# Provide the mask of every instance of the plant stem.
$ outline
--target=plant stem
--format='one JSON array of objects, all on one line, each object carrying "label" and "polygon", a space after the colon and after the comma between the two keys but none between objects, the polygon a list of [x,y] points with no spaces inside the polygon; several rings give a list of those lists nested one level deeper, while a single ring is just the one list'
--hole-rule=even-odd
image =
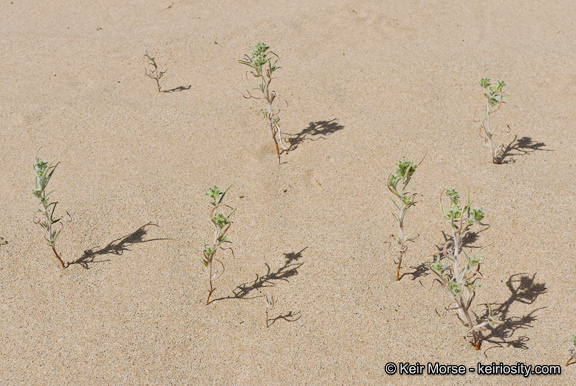
[{"label": "plant stem", "polygon": [[400,252],[400,254],[397,268],[396,277],[396,281],[399,281],[400,279],[400,271],[403,257],[405,253],[406,252],[402,249]]},{"label": "plant stem", "polygon": [[[269,68],[267,71],[266,69],[267,79],[262,74],[264,86],[264,96],[268,104],[268,110],[267,119],[268,117],[272,136],[274,141],[277,153],[278,160],[280,165],[281,160],[280,157],[280,152],[277,138],[276,137],[276,128],[275,115],[273,112],[272,107],[273,99],[270,95],[269,86],[272,80]],[[282,141],[280,136],[279,140]]]},{"label": "plant stem", "polygon": [[486,136],[488,139],[490,145],[492,158],[493,163],[496,163],[495,152],[494,145],[492,139],[492,134],[490,123],[491,110],[490,105],[490,101],[491,100],[487,99],[486,112],[486,123],[484,128]]},{"label": "plant stem", "polygon": [[[460,310],[464,315],[468,324],[469,329],[470,327],[471,329],[474,325],[468,311],[468,307],[465,307],[461,298],[457,302],[457,303],[460,308]],[[472,330],[474,346],[475,346],[476,350],[480,350],[481,342],[481,338],[476,330]]]},{"label": "plant stem", "polygon": [[210,303],[210,298],[215,289],[213,288],[212,275],[212,270],[213,266],[212,262],[213,256],[211,256],[211,257],[208,261],[208,267],[209,285],[210,287],[208,296],[206,301],[206,305],[209,305]]},{"label": "plant stem", "polygon": [[49,210],[50,204],[47,203],[45,190],[44,192],[43,190],[41,198],[42,205],[44,209],[44,214],[46,217],[46,232],[50,239],[48,239],[49,245],[53,251],[55,256],[61,264],[62,268],[66,269],[68,265],[64,263],[60,256],[56,250],[55,245],[55,239],[52,239],[53,235],[52,226],[55,222],[52,218],[52,214],[49,214]]},{"label": "plant stem", "polygon": [[[452,222],[453,239],[454,241],[453,264],[453,271],[458,284],[462,285],[463,278],[459,272],[458,259],[460,251],[462,235],[461,233],[462,229],[462,223],[459,227]],[[456,300],[456,304],[458,305],[460,313],[464,315],[469,328],[473,328],[474,326],[468,310],[470,306],[470,299],[466,299],[466,304],[464,304],[463,293],[460,298]],[[472,330],[473,340],[476,350],[480,350],[481,338],[476,330]],[[465,214],[461,213],[460,218],[462,219]]]},{"label": "plant stem", "polygon": [[65,264],[57,252],[54,245],[51,245],[51,247],[56,257],[59,261],[61,264],[63,269],[66,269],[68,266],[68,264]]},{"label": "plant stem", "polygon": [[398,264],[397,268],[396,277],[396,281],[400,281],[400,272],[402,261],[406,251],[407,247],[405,243],[404,234],[403,213],[406,209],[406,204],[403,204],[402,210],[400,211],[399,215],[400,215],[398,223],[400,234],[399,240],[401,241],[399,244],[400,247]]},{"label": "plant stem", "polygon": [[276,137],[276,133],[274,131],[273,125],[271,124],[272,135],[275,145],[277,153],[277,157],[278,157],[279,164],[281,163],[280,152],[278,144]]}]

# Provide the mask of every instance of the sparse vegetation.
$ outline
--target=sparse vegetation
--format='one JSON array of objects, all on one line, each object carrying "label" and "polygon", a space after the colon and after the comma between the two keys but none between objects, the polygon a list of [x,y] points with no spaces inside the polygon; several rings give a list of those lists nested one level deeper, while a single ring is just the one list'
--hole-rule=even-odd
[{"label": "sparse vegetation", "polygon": [[40,218],[34,217],[34,222],[42,227],[45,232],[45,239],[64,270],[69,264],[65,264],[60,255],[56,249],[56,241],[62,229],[61,217],[56,219],[55,212],[58,201],[49,201],[49,197],[54,191],[46,193],[46,189],[51,178],[59,164],[54,164],[54,160],[49,163],[44,161],[38,156],[39,148],[36,153],[36,161],[34,165],[35,175],[35,188],[33,191],[34,196],[38,198],[40,207],[38,211]]},{"label": "sparse vegetation", "polygon": [[149,65],[152,66],[152,69],[145,69],[145,75],[154,80],[155,81],[157,86],[158,92],[161,92],[161,89],[160,80],[167,71],[159,71],[155,58],[151,56],[148,52],[147,48],[145,48],[145,52],[144,56],[149,60]]},{"label": "sparse vegetation", "polygon": [[502,80],[497,80],[495,84],[492,84],[489,78],[481,78],[480,85],[484,90],[484,95],[486,99],[486,104],[484,116],[480,129],[480,136],[490,148],[493,163],[498,164],[503,163],[504,150],[505,148],[503,144],[496,145],[493,138],[497,130],[495,126],[492,126],[491,119],[491,115],[495,112],[499,110],[504,102],[504,99],[510,95],[503,95],[503,87],[507,84]]},{"label": "sparse vegetation", "polygon": [[498,316],[495,315],[489,304],[487,304],[487,318],[482,321],[472,319],[477,319],[470,309],[476,294],[476,289],[480,286],[479,281],[482,277],[480,270],[481,257],[476,254],[469,256],[463,249],[463,240],[472,225],[476,223],[484,226],[481,222],[485,215],[482,208],[472,208],[472,204],[468,195],[466,206],[462,208],[460,204],[460,198],[458,192],[454,189],[444,190],[450,202],[446,209],[443,204],[441,195],[441,207],[443,216],[450,223],[452,238],[446,242],[441,252],[437,254],[434,262],[429,264],[430,269],[436,276],[434,281],[439,283],[445,289],[452,301],[446,308],[446,311],[456,311],[456,314],[472,336],[472,343],[476,349],[480,349],[482,336],[480,331],[488,325],[493,325],[499,322]]},{"label": "sparse vegetation", "polygon": [[389,197],[397,210],[397,213],[392,213],[399,230],[399,235],[391,235],[397,246],[395,262],[397,265],[396,276],[396,280],[400,280],[400,271],[403,259],[408,249],[408,243],[414,240],[419,235],[414,235],[415,232],[407,233],[405,227],[405,220],[407,212],[416,204],[415,198],[418,194],[406,192],[406,188],[416,170],[418,165],[404,158],[396,164],[396,169],[395,173],[391,172],[387,173],[387,184],[388,190],[394,195]]},{"label": "sparse vegetation", "polygon": [[[203,257],[199,259],[202,263],[207,271],[209,288],[206,303],[208,306],[211,302],[211,297],[216,288],[213,285],[213,281],[219,277],[224,271],[224,265],[221,260],[215,258],[216,252],[220,249],[232,249],[222,247],[226,243],[231,243],[230,239],[226,235],[232,223],[229,218],[235,213],[236,209],[228,205],[222,203],[227,193],[231,186],[227,188],[223,193],[217,186],[213,186],[204,193],[208,196],[213,199],[212,203],[212,208],[209,215],[214,229],[214,235],[211,243],[207,243],[204,239],[203,253]],[[215,261],[219,263],[222,270],[221,272],[213,266]]]},{"label": "sparse vegetation", "polygon": [[280,147],[285,151],[288,149],[283,145],[282,135],[279,123],[280,119],[278,115],[279,111],[274,109],[273,104],[276,97],[276,92],[270,89],[270,85],[273,79],[273,73],[281,67],[277,67],[278,56],[270,50],[270,47],[263,42],[259,42],[256,46],[252,48],[250,55],[245,54],[243,59],[239,60],[240,63],[251,68],[250,72],[255,78],[259,78],[260,83],[256,88],[262,93],[261,97],[253,96],[249,91],[245,98],[250,99],[264,99],[268,106],[260,110],[267,121],[276,149],[279,162],[280,164]]}]

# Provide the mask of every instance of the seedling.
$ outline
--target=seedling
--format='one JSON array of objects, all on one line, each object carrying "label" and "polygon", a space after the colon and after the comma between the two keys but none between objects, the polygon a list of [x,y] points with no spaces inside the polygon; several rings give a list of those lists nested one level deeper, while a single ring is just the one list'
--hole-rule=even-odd
[{"label": "seedling", "polygon": [[275,299],[273,295],[270,296],[266,295],[265,294],[266,304],[265,312],[266,324],[267,329],[270,325],[269,311],[273,309],[275,305],[275,301],[278,299]]},{"label": "seedling", "polygon": [[34,165],[35,175],[35,188],[32,193],[39,199],[39,207],[38,211],[42,217],[38,219],[34,216],[34,222],[42,227],[45,231],[45,240],[52,249],[55,256],[60,263],[63,269],[67,268],[69,264],[65,264],[56,249],[56,241],[62,229],[61,217],[55,219],[55,211],[58,201],[51,202],[47,199],[53,191],[46,193],[46,188],[59,163],[54,164],[54,160],[49,163],[42,160],[38,155],[39,148],[36,153],[36,161]]},{"label": "seedling", "polygon": [[566,362],[565,366],[568,366],[571,362],[572,360],[576,359],[576,335],[571,335],[571,337],[563,342],[572,342],[572,344],[573,346],[569,348],[569,351],[571,355],[567,362]]},{"label": "seedling", "polygon": [[279,162],[280,164],[280,146],[285,152],[287,149],[283,143],[279,122],[280,118],[278,116],[279,111],[274,109],[273,105],[276,95],[275,91],[270,90],[270,85],[273,79],[273,75],[276,70],[281,68],[277,66],[278,56],[270,50],[269,52],[270,47],[263,42],[258,42],[249,55],[245,54],[243,59],[239,60],[238,62],[251,68],[250,72],[255,78],[259,78],[260,84],[253,89],[258,89],[262,93],[262,97],[253,96],[248,90],[248,95],[243,96],[247,99],[264,99],[268,106],[260,111],[266,120],[271,132],[275,145]]},{"label": "seedling", "polygon": [[399,231],[399,235],[391,235],[397,245],[396,257],[393,263],[397,264],[396,276],[396,280],[400,280],[400,271],[403,259],[408,249],[408,243],[419,237],[412,232],[407,234],[405,228],[405,218],[407,213],[416,203],[415,198],[418,193],[410,193],[406,192],[406,188],[416,170],[418,165],[404,158],[396,164],[396,173],[386,172],[387,176],[387,187],[393,196],[388,196],[398,211],[397,214],[393,213],[392,214],[398,226]]},{"label": "seedling", "polygon": [[[442,199],[442,194],[440,200],[443,217],[450,223],[452,238],[444,245],[443,249],[436,257],[435,261],[429,264],[430,269],[436,276],[434,280],[444,287],[452,301],[446,308],[446,311],[455,311],[460,320],[472,335],[472,342],[476,349],[480,349],[482,336],[480,331],[499,322],[498,318],[494,313],[489,304],[486,305],[488,310],[486,320],[473,322],[472,315],[470,309],[476,294],[476,288],[480,287],[479,282],[482,276],[480,272],[480,265],[482,258],[476,254],[470,256],[462,250],[463,246],[462,240],[474,223],[481,224],[485,214],[482,208],[472,208],[472,204],[468,195],[466,204],[463,209],[460,205],[460,198],[458,192],[454,189],[444,190],[450,202],[449,207],[445,209]],[[475,315],[474,319],[478,319]]]},{"label": "seedling", "polygon": [[[226,235],[232,223],[229,219],[237,209],[222,203],[226,194],[231,186],[230,186],[222,193],[217,186],[213,186],[204,193],[213,200],[211,204],[213,207],[210,212],[211,221],[214,228],[214,235],[212,243],[207,243],[204,239],[203,257],[199,259],[205,267],[207,272],[209,285],[208,294],[206,305],[211,303],[210,299],[212,294],[216,289],[213,285],[213,281],[219,277],[224,271],[224,264],[219,260],[215,258],[216,252],[220,249],[226,250],[231,248],[224,248],[223,244],[231,242]],[[222,273],[213,267],[216,260],[222,268]]]},{"label": "seedling", "polygon": [[145,52],[144,56],[149,60],[149,65],[153,67],[153,69],[145,69],[145,75],[152,79],[156,82],[158,90],[158,92],[161,92],[160,80],[167,71],[159,71],[158,68],[155,58],[150,56],[147,50],[147,48],[145,48]]},{"label": "seedling", "polygon": [[484,95],[486,99],[486,106],[483,121],[482,119],[480,130],[480,136],[490,148],[493,163],[498,164],[502,164],[505,146],[502,143],[497,146],[495,145],[493,137],[496,132],[496,127],[491,127],[491,115],[495,112],[499,110],[504,102],[504,99],[510,95],[503,95],[503,87],[507,84],[502,80],[497,80],[493,86],[489,78],[481,78],[480,85],[484,90]]}]

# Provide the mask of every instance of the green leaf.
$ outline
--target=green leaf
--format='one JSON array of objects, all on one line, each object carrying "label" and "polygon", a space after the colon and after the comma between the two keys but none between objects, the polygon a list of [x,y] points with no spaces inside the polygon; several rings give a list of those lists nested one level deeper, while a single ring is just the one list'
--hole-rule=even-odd
[{"label": "green leaf", "polygon": [[416,170],[417,164],[407,160],[403,157],[401,161],[396,164],[396,174],[398,178],[403,180],[403,187],[407,186],[412,176]]},{"label": "green leaf", "polygon": [[213,221],[214,225],[220,229],[221,229],[229,223],[227,217],[220,213],[217,213],[212,219],[212,223]]},{"label": "green leaf", "polygon": [[444,276],[443,275],[447,267],[447,264],[444,264],[439,256],[438,256],[433,264],[431,264],[431,269],[435,272],[440,276]]},{"label": "green leaf", "polygon": [[231,184],[223,193],[221,193],[220,201],[219,199],[218,204],[221,204],[225,196],[229,190],[232,186]]},{"label": "green leaf", "polygon": [[480,223],[485,216],[485,215],[484,211],[482,207],[479,208],[471,209],[469,217],[475,222],[478,223]]},{"label": "green leaf", "polygon": [[576,335],[572,334],[570,338],[564,341],[563,343],[568,342],[572,342],[576,347]]},{"label": "green leaf", "polygon": [[453,281],[452,281],[448,283],[448,289],[452,295],[456,298],[458,298],[460,297],[462,292],[462,288],[461,284]]},{"label": "green leaf", "polygon": [[220,194],[220,189],[218,188],[219,187],[215,185],[211,187],[205,192],[205,195],[213,199],[212,205],[216,206],[217,204],[216,200],[219,194]]}]

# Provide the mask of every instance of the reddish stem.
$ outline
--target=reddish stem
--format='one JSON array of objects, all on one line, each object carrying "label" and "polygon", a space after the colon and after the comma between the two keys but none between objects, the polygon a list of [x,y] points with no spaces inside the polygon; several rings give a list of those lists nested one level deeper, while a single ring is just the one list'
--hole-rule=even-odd
[{"label": "reddish stem", "polygon": [[58,259],[61,264],[63,269],[66,269],[68,265],[63,262],[63,261],[57,252],[54,245],[51,245],[53,251],[57,259]]}]

